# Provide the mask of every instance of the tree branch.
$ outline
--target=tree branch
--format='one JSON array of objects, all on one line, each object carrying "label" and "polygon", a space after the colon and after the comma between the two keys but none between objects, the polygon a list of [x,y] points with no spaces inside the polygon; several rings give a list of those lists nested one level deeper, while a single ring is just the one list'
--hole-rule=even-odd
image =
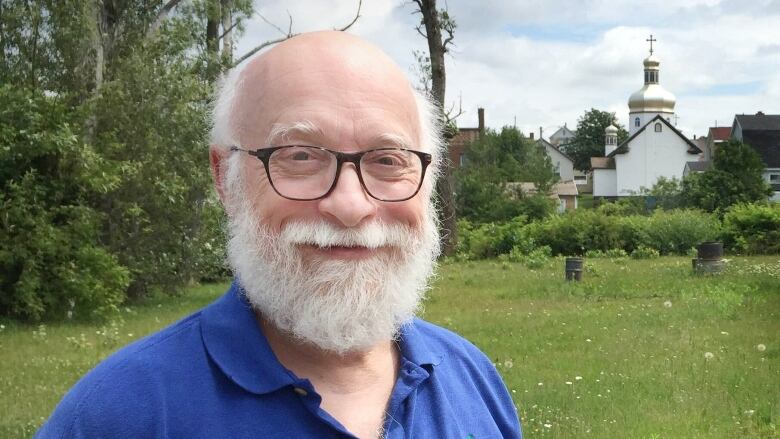
[{"label": "tree branch", "polygon": [[359,0],[358,7],[355,16],[351,22],[345,26],[341,28],[337,29],[333,29],[336,30],[341,31],[345,31],[351,27],[358,19],[360,17],[360,13],[362,6],[362,0]]},{"label": "tree branch", "polygon": [[257,14],[263,21],[277,30],[283,35],[284,35],[288,38],[292,36],[292,17],[288,10],[287,12],[289,17],[289,25],[287,33],[278,26],[269,20],[261,14]]},{"label": "tree branch", "polygon": [[219,36],[217,39],[220,40],[224,38],[226,34],[233,30],[240,22],[241,20],[242,19],[238,18],[235,23],[234,23],[220,35]]},{"label": "tree branch", "polygon": [[152,38],[157,32],[163,23],[166,19],[171,10],[176,7],[181,0],[169,0],[160,10],[157,15],[154,21],[147,31],[146,38]]},{"label": "tree branch", "polygon": [[[241,63],[246,60],[259,51],[267,47],[284,41],[299,34],[292,31],[292,17],[288,10],[289,22],[288,31],[286,32],[260,14],[258,14],[261,19],[284,35],[285,36],[264,42],[240,57],[232,64],[232,67],[236,67]],[[355,16],[351,22],[345,26],[334,30],[345,31],[351,27],[356,22],[360,16],[360,12],[362,7],[362,0],[359,0],[357,10]]]}]

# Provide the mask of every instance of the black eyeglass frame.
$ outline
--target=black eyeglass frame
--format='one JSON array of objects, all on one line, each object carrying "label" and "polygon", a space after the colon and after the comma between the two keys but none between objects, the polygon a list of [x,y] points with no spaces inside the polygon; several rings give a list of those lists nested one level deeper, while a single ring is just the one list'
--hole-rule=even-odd
[{"label": "black eyeglass frame", "polygon": [[[362,187],[368,195],[377,200],[385,202],[401,202],[406,201],[416,196],[422,186],[425,176],[427,168],[432,162],[432,154],[409,149],[389,147],[378,148],[352,153],[348,153],[331,150],[323,147],[306,145],[282,145],[255,149],[243,149],[237,146],[231,146],[229,151],[236,151],[245,152],[257,158],[263,163],[266,174],[271,185],[275,192],[280,196],[287,199],[297,201],[312,201],[325,198],[330,195],[337,185],[340,176],[343,163],[348,162],[353,164]],[[331,186],[323,195],[312,198],[296,198],[285,196],[276,188],[270,174],[270,158],[273,153],[278,150],[293,147],[302,147],[318,149],[335,155],[337,160],[336,169],[336,173]],[[405,198],[395,200],[383,199],[376,196],[368,189],[363,179],[362,171],[360,167],[360,161],[364,155],[368,153],[383,150],[399,150],[409,152],[414,154],[421,160],[421,176],[419,184],[413,193],[409,196]]]}]

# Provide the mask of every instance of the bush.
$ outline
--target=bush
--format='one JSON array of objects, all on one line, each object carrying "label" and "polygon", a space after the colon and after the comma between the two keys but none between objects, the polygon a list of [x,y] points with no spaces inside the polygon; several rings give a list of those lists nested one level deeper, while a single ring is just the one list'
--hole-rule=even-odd
[{"label": "bush", "polygon": [[645,231],[648,240],[642,243],[645,247],[654,248],[664,255],[669,254],[686,255],[690,248],[703,242],[717,239],[720,235],[720,222],[715,215],[696,210],[682,210],[662,211],[658,210],[647,219]]},{"label": "bush", "polygon": [[754,254],[773,254],[780,253],[780,204],[760,204],[740,204],[732,206],[724,216],[723,229],[723,235],[724,245],[732,251]]},{"label": "bush", "polygon": [[634,259],[653,259],[659,257],[660,255],[659,251],[653,248],[646,247],[640,246],[631,253],[631,257]]},{"label": "bush", "polygon": [[493,223],[477,226],[462,221],[460,252],[472,259],[492,257],[513,251],[519,255],[527,255],[537,247],[548,246],[552,255],[580,255],[617,258],[624,257],[639,250],[638,255],[647,255],[650,249],[662,254],[686,255],[691,248],[702,242],[719,238],[720,222],[715,215],[693,210],[656,211],[652,216],[634,215],[624,216],[603,214],[599,211],[584,209],[550,217],[544,220],[526,224],[524,219],[506,223]]},{"label": "bush", "polygon": [[78,141],[67,120],[68,110],[55,98],[47,98],[41,94],[8,86],[0,89],[0,219],[0,314],[31,320],[73,317],[80,318],[107,317],[117,310],[129,281],[128,272],[98,240],[102,216],[86,202],[110,189],[116,181],[107,167],[88,146]]}]

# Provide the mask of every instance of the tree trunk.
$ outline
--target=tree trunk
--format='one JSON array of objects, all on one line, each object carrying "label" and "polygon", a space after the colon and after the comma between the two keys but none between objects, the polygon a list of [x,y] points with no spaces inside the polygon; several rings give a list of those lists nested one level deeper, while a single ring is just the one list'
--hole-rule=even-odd
[{"label": "tree trunk", "polygon": [[221,0],[221,7],[222,15],[221,17],[223,33],[222,42],[222,59],[227,61],[228,65],[232,64],[233,56],[233,50],[232,29],[233,25],[232,20],[232,6],[233,0]]},{"label": "tree trunk", "polygon": [[[431,90],[433,99],[443,113],[444,109],[446,82],[446,76],[444,58],[446,50],[442,37],[442,26],[436,4],[436,0],[418,0],[417,4],[423,17],[429,50],[431,67]],[[454,203],[453,190],[452,168],[449,158],[449,139],[444,136],[446,129],[441,134],[447,143],[442,159],[442,174],[436,186],[436,192],[439,202],[441,225],[441,234],[442,254],[446,256],[453,255],[455,251],[457,240],[457,221]]]}]

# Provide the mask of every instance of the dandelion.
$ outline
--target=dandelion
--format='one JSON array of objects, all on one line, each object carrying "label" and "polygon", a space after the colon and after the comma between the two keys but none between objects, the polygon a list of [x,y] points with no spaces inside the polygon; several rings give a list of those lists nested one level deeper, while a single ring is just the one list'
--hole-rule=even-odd
[{"label": "dandelion", "polygon": [[589,339],[584,340],[587,342],[591,342],[592,340],[588,338]]},{"label": "dandelion", "polygon": [[582,376],[575,376],[575,380],[578,381],[583,379]]},{"label": "dandelion", "polygon": [[543,386],[543,382],[539,382],[538,385],[539,386]]},{"label": "dandelion", "polygon": [[745,413],[744,414],[748,416],[750,416],[754,414],[754,410],[747,410],[743,412]]},{"label": "dandelion", "polygon": [[565,384],[570,385],[574,384],[570,381],[566,381]]},{"label": "dandelion", "polygon": [[721,333],[720,331],[721,335],[729,335],[729,333],[725,331],[721,331]]},{"label": "dandelion", "polygon": [[663,306],[666,308],[671,308],[672,306],[672,302],[667,300],[667,302],[666,300],[663,304]]},{"label": "dandelion", "polygon": [[546,424],[543,424],[545,428],[551,428],[552,426],[552,425],[548,423],[544,423]]},{"label": "dandelion", "polygon": [[504,361],[503,366],[506,368],[512,368],[513,366],[513,361],[510,359],[506,359],[508,360]]},{"label": "dandelion", "polygon": [[705,359],[708,360],[712,359],[714,358],[714,354],[711,352],[705,352],[704,355]]},{"label": "dandelion", "polygon": [[760,352],[764,352],[766,350],[766,346],[763,344],[758,344],[756,347],[756,349]]}]

